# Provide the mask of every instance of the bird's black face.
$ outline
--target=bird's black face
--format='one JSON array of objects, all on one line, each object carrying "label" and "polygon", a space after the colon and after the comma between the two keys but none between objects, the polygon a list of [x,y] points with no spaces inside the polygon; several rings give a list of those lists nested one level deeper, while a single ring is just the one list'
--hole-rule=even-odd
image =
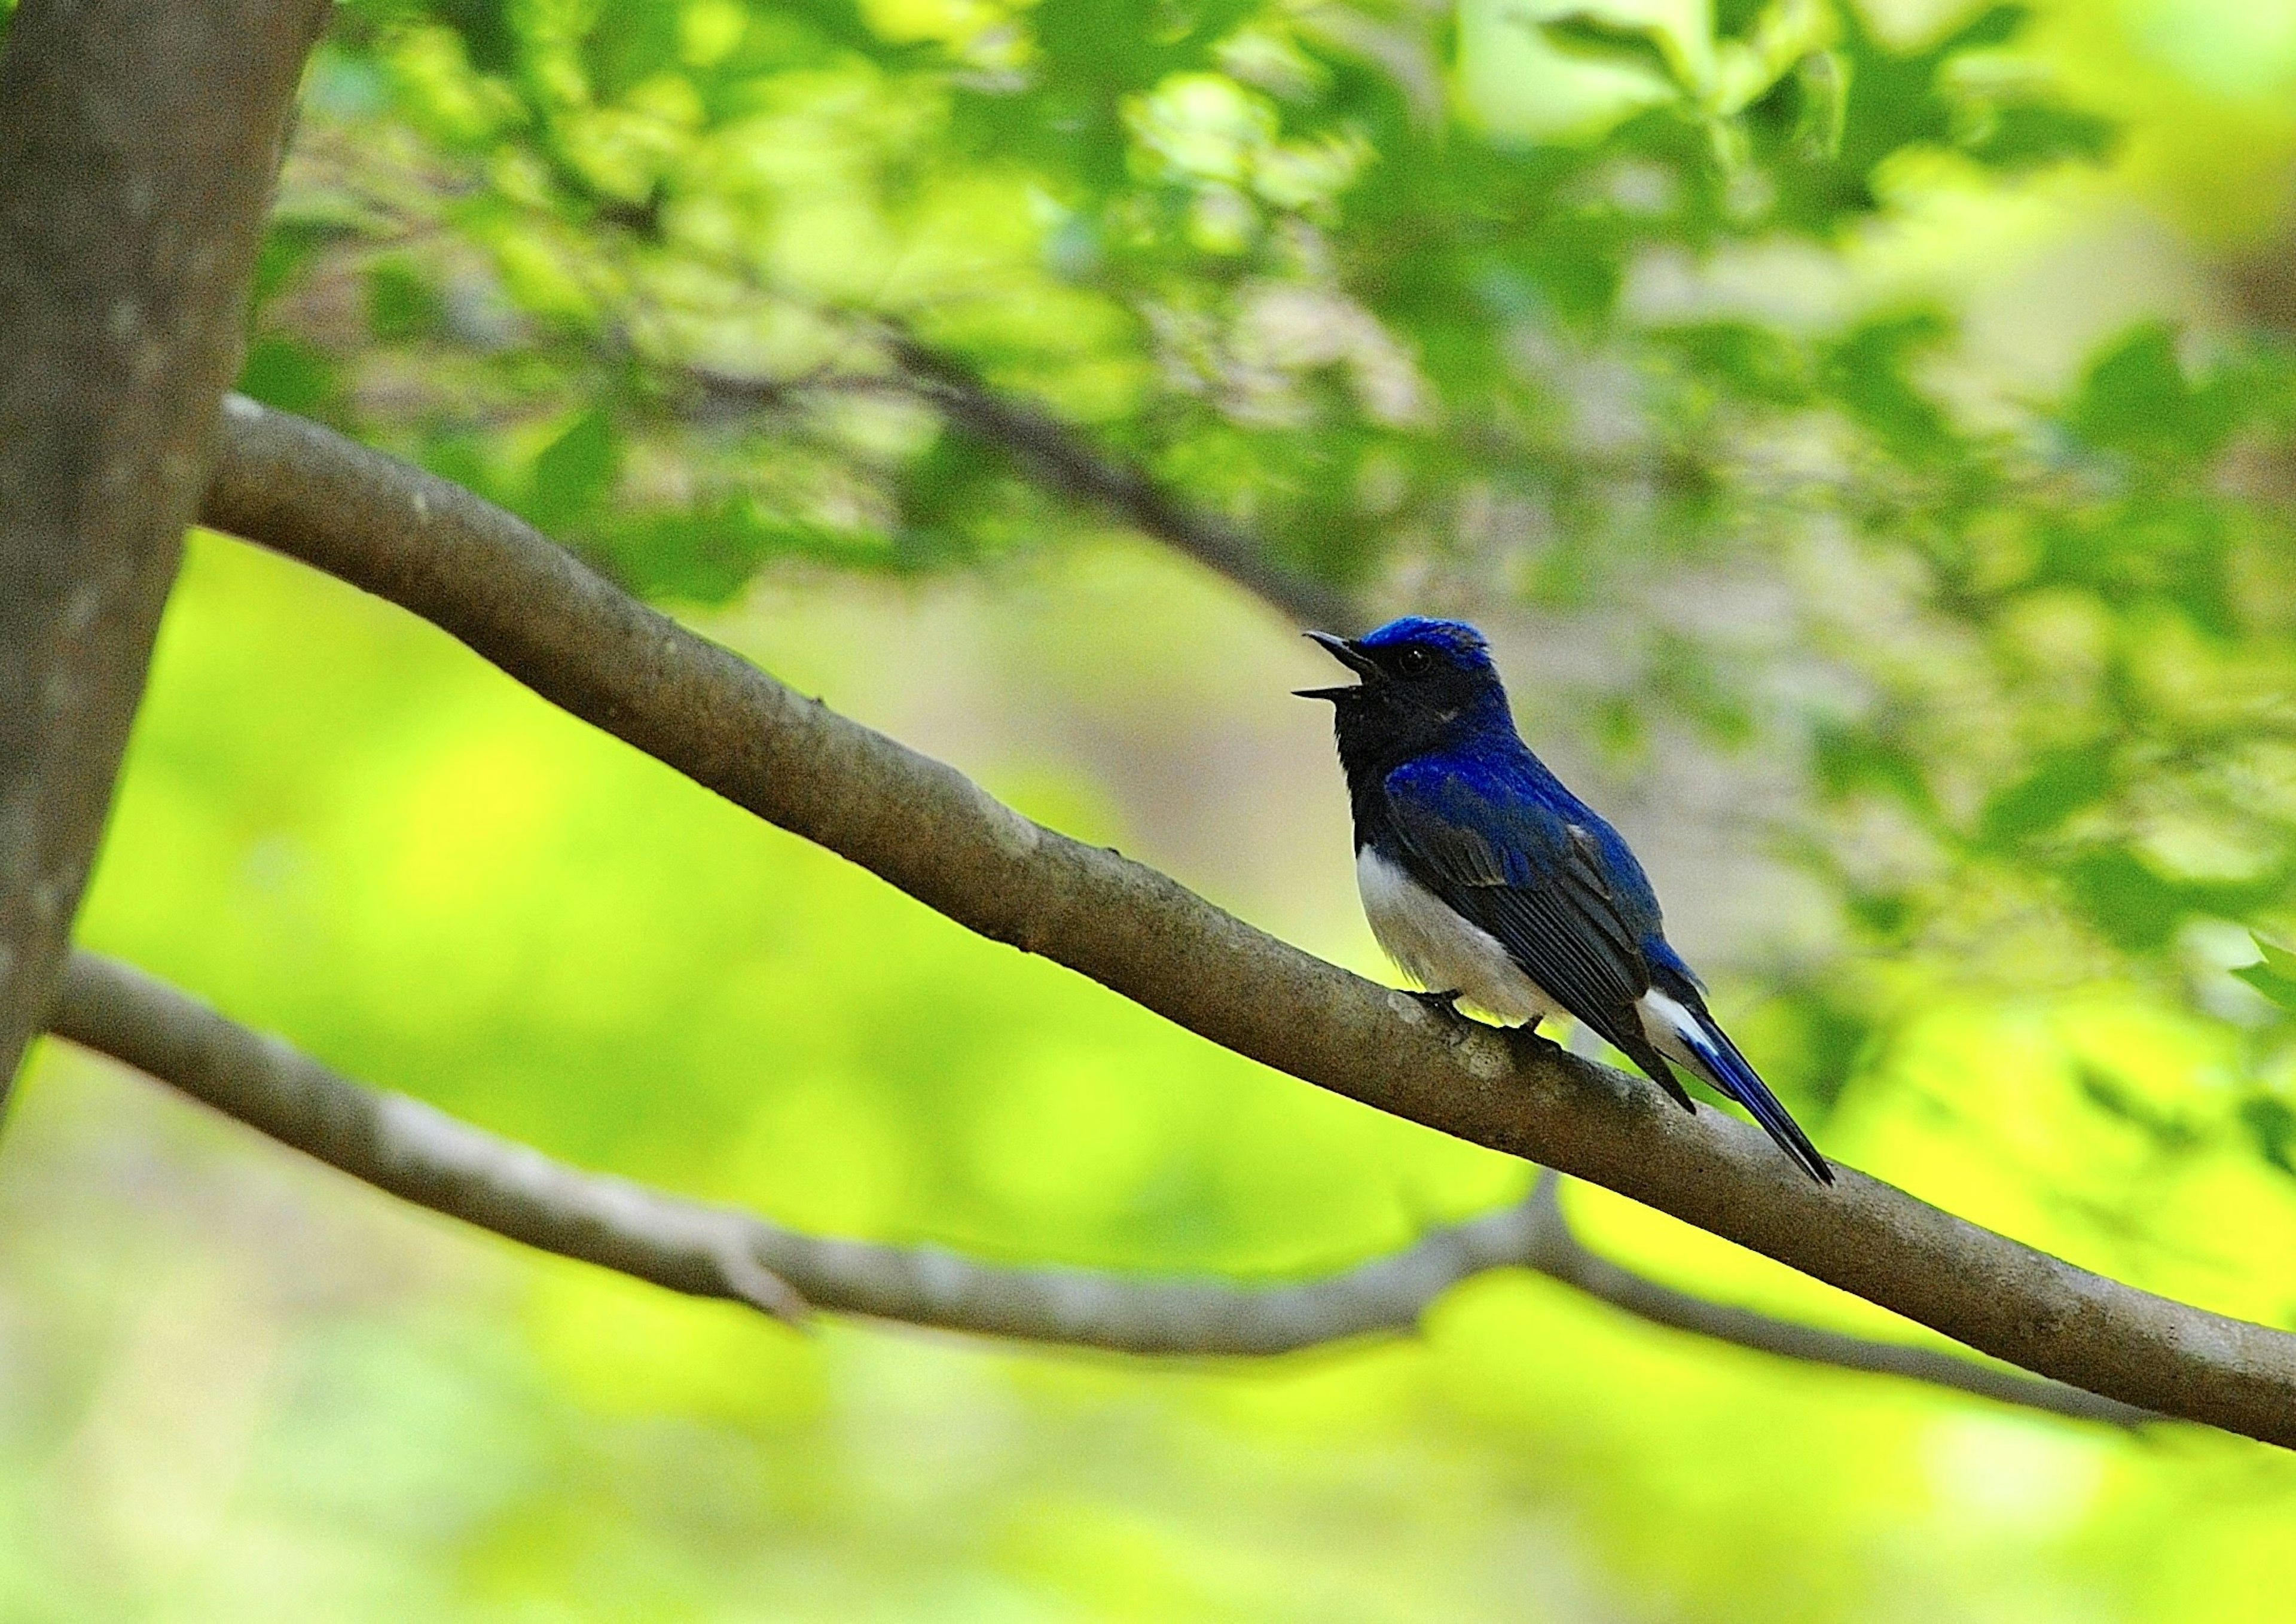
[{"label": "bird's black face", "polygon": [[1300,691],[1302,695],[1332,702],[1341,756],[1351,778],[1363,772],[1382,772],[1496,722],[1511,727],[1503,690],[1480,635],[1461,623],[1413,619],[1392,623],[1360,639],[1345,639],[1319,631],[1307,634],[1362,679],[1357,685]]}]

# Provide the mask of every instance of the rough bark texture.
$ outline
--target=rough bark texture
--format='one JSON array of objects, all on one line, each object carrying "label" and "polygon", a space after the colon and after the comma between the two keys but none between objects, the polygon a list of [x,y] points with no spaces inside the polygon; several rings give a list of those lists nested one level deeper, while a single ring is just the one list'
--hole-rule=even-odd
[{"label": "rough bark texture", "polygon": [[1850,1169],[1829,1189],[1803,1179],[1759,1131],[1711,1110],[1685,1116],[1643,1081],[1575,1059],[1548,1043],[1453,1019],[1267,937],[1152,870],[1027,821],[954,770],[830,711],[619,592],[529,526],[463,489],[299,421],[236,400],[226,414],[226,448],[205,510],[209,522],[301,559],[430,620],[534,690],[768,821],[834,850],[982,935],[1056,960],[1234,1052],[1414,1122],[1606,1185],[2016,1365],[2132,1405],[2296,1448],[2296,1337],[2128,1288],[1944,1212]]},{"label": "rough bark texture", "polygon": [[318,0],[24,0],[0,53],[0,1100],[45,1008],[102,828],[182,539],[209,479],[217,404],[237,368],[244,300],[295,84],[327,11]]}]

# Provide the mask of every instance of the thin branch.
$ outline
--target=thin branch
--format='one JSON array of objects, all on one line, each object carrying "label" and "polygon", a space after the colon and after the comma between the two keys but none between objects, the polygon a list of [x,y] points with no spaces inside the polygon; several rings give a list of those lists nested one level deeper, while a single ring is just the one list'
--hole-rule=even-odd
[{"label": "thin branch", "polygon": [[244,301],[294,86],[327,12],[324,0],[23,0],[0,52],[0,1103],[63,963],[71,924],[102,830],[184,533],[207,482],[219,398],[238,365]]},{"label": "thin branch", "polygon": [[[1817,1328],[1701,1297],[1644,1277],[1591,1251],[1562,1222],[1537,1266],[1540,1272],[1643,1320],[1734,1345],[1820,1366],[1893,1375],[1983,1396],[2006,1404],[2132,1427],[2162,1419],[2152,1412],[2048,1379],[1972,1361],[1943,1350]],[[1562,1177],[1544,1169],[1529,1199],[1558,1207]]]},{"label": "thin branch", "polygon": [[931,347],[900,327],[886,326],[882,338],[909,389],[975,436],[1006,449],[1037,481],[1060,493],[1093,503],[1124,522],[1218,572],[1305,627],[1355,631],[1363,629],[1361,607],[1347,594],[1277,563],[1266,543],[1171,490],[1137,464],[1115,458],[1091,445],[1078,431],[1040,406],[996,390],[958,358]]},{"label": "thin branch", "polygon": [[53,1033],[124,1062],[321,1161],[406,1200],[534,1246],[698,1296],[737,1300],[788,1320],[811,1307],[953,1330],[1146,1354],[1267,1355],[1413,1325],[1435,1297],[1466,1275],[1516,1263],[1537,1267],[1561,1228],[1560,1211],[1542,1198],[1431,1234],[1408,1249],[1319,1280],[1259,1287],[1220,1281],[1153,1280],[1083,1269],[997,1267],[932,1248],[904,1248],[804,1235],[736,1210],[674,1197],[616,1177],[572,1168],[407,1097],[354,1084],[277,1039],[253,1032],[135,968],[82,951],[70,957],[50,1019]]},{"label": "thin branch", "polygon": [[834,390],[898,392],[924,401],[968,433],[1010,454],[1030,480],[1058,495],[1092,504],[1128,525],[1207,566],[1303,627],[1358,629],[1364,619],[1362,607],[1343,592],[1276,563],[1265,541],[1185,499],[1134,463],[1119,459],[1094,447],[1079,431],[1041,406],[995,389],[963,362],[880,318],[870,324],[895,364],[890,373],[842,372],[823,367],[792,378],[741,376],[698,364],[685,368],[708,411],[735,401],[754,408],[780,411],[811,394]]},{"label": "thin branch", "polygon": [[310,424],[235,398],[226,410],[226,449],[205,513],[209,523],[305,561],[427,619],[545,697],[767,820],[842,855],[979,934],[1061,963],[1234,1052],[1428,1128],[1601,1184],[2022,1367],[2144,1408],[2296,1447],[2296,1336],[2131,1289],[1944,1212],[1849,1169],[1831,1189],[1800,1179],[1759,1131],[1719,1112],[1680,1113],[1644,1082],[1565,1054],[1551,1043],[1448,1018],[1258,931],[1152,870],[1023,819],[957,772],[834,713],[619,591],[517,518],[463,489]]},{"label": "thin branch", "polygon": [[407,1097],[351,1082],[279,1040],[247,1029],[134,967],[81,951],[69,960],[50,1019],[54,1033],[119,1061],[320,1161],[409,1202],[531,1245],[697,1296],[734,1300],[793,1324],[810,1308],[989,1335],[1151,1355],[1267,1356],[1372,1334],[1410,1333],[1446,1290],[1480,1273],[1513,1267],[1538,1272],[1660,1325],[1815,1363],[1893,1374],[2033,1409],[2129,1426],[2158,1418],[2074,1389],[1928,1349],[1819,1331],[1679,1293],[1595,1256],[1572,1234],[1557,1198],[1561,1178],[1544,1169],[1524,1200],[1465,1223],[1437,1228],[1404,1251],[1318,1278],[1273,1284],[1166,1279],[1074,1268],[1001,1267],[931,1248],[903,1248],[808,1236],[736,1210],[695,1202],[562,1163]]}]

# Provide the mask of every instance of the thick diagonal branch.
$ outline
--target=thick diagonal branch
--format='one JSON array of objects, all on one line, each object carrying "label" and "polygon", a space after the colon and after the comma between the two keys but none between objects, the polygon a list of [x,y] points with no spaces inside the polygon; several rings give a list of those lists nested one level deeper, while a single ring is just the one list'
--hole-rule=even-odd
[{"label": "thick diagonal branch", "polygon": [[1154,1278],[1077,1268],[1004,1267],[930,1248],[906,1248],[808,1236],[734,1209],[701,1203],[566,1165],[409,1098],[350,1082],[281,1041],[250,1031],[130,966],[79,951],[68,963],[50,1021],[54,1033],[126,1063],[311,1157],[406,1200],[548,1251],[608,1267],[687,1294],[734,1300],[788,1320],[809,1307],[929,1326],[1134,1353],[1210,1357],[1275,1354],[1374,1333],[1410,1332],[1444,1291],[1475,1274],[1512,1267],[1539,1272],[1659,1324],[1824,1365],[1894,1374],[2030,1408],[2127,1425],[2154,1418],[2085,1391],[1927,1349],[1812,1329],[1675,1292],[1593,1255],[1571,1234],[1549,1171],[1524,1201],[1463,1224],[1439,1227],[1406,1250],[1318,1278],[1267,1284]]},{"label": "thick diagonal branch", "polygon": [[840,853],[981,935],[1052,958],[1233,1051],[1423,1126],[1606,1185],[2015,1365],[2138,1407],[2296,1447],[2296,1337],[2129,1288],[1946,1213],[1849,1169],[1830,1190],[1799,1178],[1756,1130],[1712,1111],[1688,1117],[1643,1083],[1534,1040],[1453,1020],[1265,935],[1151,869],[1027,821],[954,770],[832,712],[619,591],[523,522],[466,491],[308,423],[234,400],[206,515],[210,523],[299,558],[428,619],[536,691],[767,820]]},{"label": "thick diagonal branch", "polygon": [[101,832],[184,530],[207,485],[218,398],[237,368],[243,305],[293,88],[328,8],[319,0],[23,0],[0,51],[0,1103],[48,998]]}]

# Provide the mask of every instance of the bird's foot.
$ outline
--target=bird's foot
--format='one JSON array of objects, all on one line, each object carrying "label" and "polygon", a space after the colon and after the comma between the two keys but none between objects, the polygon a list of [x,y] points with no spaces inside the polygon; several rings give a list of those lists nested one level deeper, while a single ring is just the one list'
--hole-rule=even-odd
[{"label": "bird's foot", "polygon": [[1543,1034],[1539,1030],[1541,1017],[1534,1016],[1506,1030],[1511,1042],[1517,1046],[1519,1054],[1529,1054],[1543,1051],[1566,1052],[1565,1046],[1555,1038]]},{"label": "bird's foot", "polygon": [[1409,995],[1431,1011],[1458,1020],[1465,1019],[1457,1006],[1457,1000],[1461,995],[1458,989],[1444,991],[1428,991],[1410,990]]}]

